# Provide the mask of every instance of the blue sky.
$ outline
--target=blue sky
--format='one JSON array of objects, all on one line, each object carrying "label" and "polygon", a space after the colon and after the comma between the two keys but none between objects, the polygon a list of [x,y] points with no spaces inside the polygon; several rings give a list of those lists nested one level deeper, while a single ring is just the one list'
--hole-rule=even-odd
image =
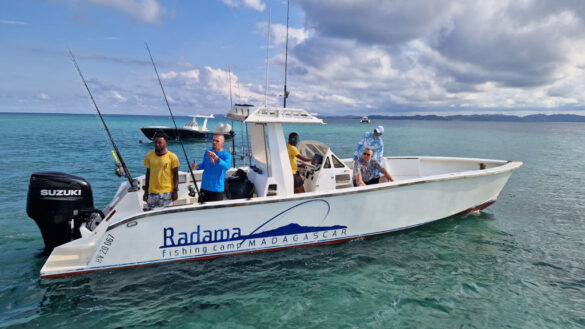
[{"label": "blue sky", "polygon": [[[386,114],[391,115],[497,113],[515,114],[544,113],[568,113],[585,114],[585,5],[584,1],[513,0],[451,1],[403,0],[291,0],[289,40],[288,105],[330,115]],[[73,0],[29,1],[3,0],[0,4],[0,73],[0,112],[40,112],[93,113],[88,97],[67,54],[68,47],[76,54],[80,66],[103,113],[166,115],[166,107],[144,45],[149,43],[172,108],[176,114],[225,113],[229,106],[229,66],[234,101],[263,105],[265,92],[266,33],[269,7],[271,11],[271,34],[268,105],[277,106],[282,104],[286,23],[286,0]]]}]

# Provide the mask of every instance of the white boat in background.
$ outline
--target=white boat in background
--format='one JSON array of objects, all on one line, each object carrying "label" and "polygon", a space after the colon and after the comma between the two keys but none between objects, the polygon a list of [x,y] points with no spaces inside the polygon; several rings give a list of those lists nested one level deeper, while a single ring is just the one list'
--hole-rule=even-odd
[{"label": "white boat in background", "polygon": [[[341,242],[410,228],[457,214],[480,210],[494,203],[514,170],[522,166],[522,162],[468,158],[411,156],[403,157],[384,157],[383,164],[392,174],[395,181],[360,187],[353,187],[353,159],[341,159],[326,145],[318,141],[303,141],[299,146],[300,153],[318,160],[316,166],[307,165],[299,170],[305,179],[305,193],[293,194],[293,181],[282,124],[323,124],[322,120],[304,110],[287,108],[265,108],[233,107],[226,117],[248,124],[251,148],[250,166],[243,169],[257,197],[237,198],[251,194],[232,195],[232,199],[201,204],[188,192],[194,183],[188,172],[180,172],[179,199],[167,208],[144,211],[143,192],[144,176],[135,179],[139,190],[132,189],[129,182],[123,182],[103,214],[93,208],[90,185],[81,178],[59,173],[35,173],[31,178],[27,209],[41,229],[47,250],[52,250],[41,271],[41,278],[47,278],[178,261],[202,260],[221,256],[268,251]],[[228,174],[242,176],[234,167]],[[198,185],[202,172],[197,171],[195,177]],[[68,210],[64,213],[55,212],[55,208]]]},{"label": "white boat in background", "polygon": [[[205,115],[198,114],[196,115],[191,115],[192,121],[187,122],[182,128],[178,128],[163,126],[149,126],[140,128],[143,133],[148,139],[152,140],[157,132],[161,131],[168,135],[171,140],[178,140],[179,138],[184,141],[211,140],[215,134],[223,134],[226,139],[230,139],[235,135],[230,124],[219,123],[216,129],[213,131],[207,128],[208,119],[212,119],[215,118],[213,114]],[[203,119],[203,124],[199,125],[196,119]]]},{"label": "white boat in background", "polygon": [[370,123],[370,119],[366,116],[363,116],[360,121],[360,123],[368,123],[368,124]]}]

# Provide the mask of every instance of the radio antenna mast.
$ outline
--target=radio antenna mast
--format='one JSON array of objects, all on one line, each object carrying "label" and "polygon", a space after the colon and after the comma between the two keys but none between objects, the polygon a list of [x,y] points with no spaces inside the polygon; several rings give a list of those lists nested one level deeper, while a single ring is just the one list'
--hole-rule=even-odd
[{"label": "radio antenna mast", "polygon": [[266,78],[265,97],[265,107],[267,107],[267,100],[268,82],[269,62],[269,57],[270,41],[270,37],[271,17],[271,7],[269,7],[269,12],[267,34],[268,35],[267,40],[267,50],[266,69]]},{"label": "radio antenna mast", "polygon": [[286,108],[286,104],[289,93],[287,90],[287,69],[288,49],[288,40],[289,20],[289,13],[290,1],[291,0],[287,1],[287,23],[286,36],[285,57],[285,65],[284,88],[283,103],[284,101],[283,107]]}]

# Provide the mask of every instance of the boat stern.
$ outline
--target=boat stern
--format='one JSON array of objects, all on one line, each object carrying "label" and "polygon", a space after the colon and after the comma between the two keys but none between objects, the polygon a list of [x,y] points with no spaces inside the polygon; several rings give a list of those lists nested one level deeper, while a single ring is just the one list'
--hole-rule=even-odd
[{"label": "boat stern", "polygon": [[92,239],[79,239],[58,247],[54,249],[41,269],[40,274],[42,278],[46,278],[64,276],[78,272],[82,272],[86,269],[88,264],[95,252],[96,246],[96,242]]}]

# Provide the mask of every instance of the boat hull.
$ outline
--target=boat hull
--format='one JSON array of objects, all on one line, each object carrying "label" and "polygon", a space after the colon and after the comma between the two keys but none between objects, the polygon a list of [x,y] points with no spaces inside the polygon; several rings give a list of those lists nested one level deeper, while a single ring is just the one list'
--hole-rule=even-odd
[{"label": "boat hull", "polygon": [[[190,129],[180,128],[175,129],[170,127],[143,127],[140,128],[142,132],[148,139],[152,140],[156,132],[162,131],[169,136],[170,140],[178,140],[178,136],[182,140],[190,140],[194,141],[201,140],[211,140],[215,134],[219,132],[209,131],[203,132]],[[226,140],[232,138],[232,134],[228,132],[228,133],[221,132]]]},{"label": "boat hull", "polygon": [[494,203],[512,172],[521,165],[508,165],[499,170],[488,170],[441,175],[427,179],[407,179],[398,184],[386,183],[359,188],[350,188],[327,193],[312,192],[294,196],[273,198],[256,198],[248,200],[233,200],[194,206],[173,207],[126,216],[101,226],[102,232],[96,232],[94,236],[77,240],[56,248],[41,271],[44,278],[169,262],[199,260],[229,255],[268,251],[340,242],[407,229],[464,212],[482,209]]}]

